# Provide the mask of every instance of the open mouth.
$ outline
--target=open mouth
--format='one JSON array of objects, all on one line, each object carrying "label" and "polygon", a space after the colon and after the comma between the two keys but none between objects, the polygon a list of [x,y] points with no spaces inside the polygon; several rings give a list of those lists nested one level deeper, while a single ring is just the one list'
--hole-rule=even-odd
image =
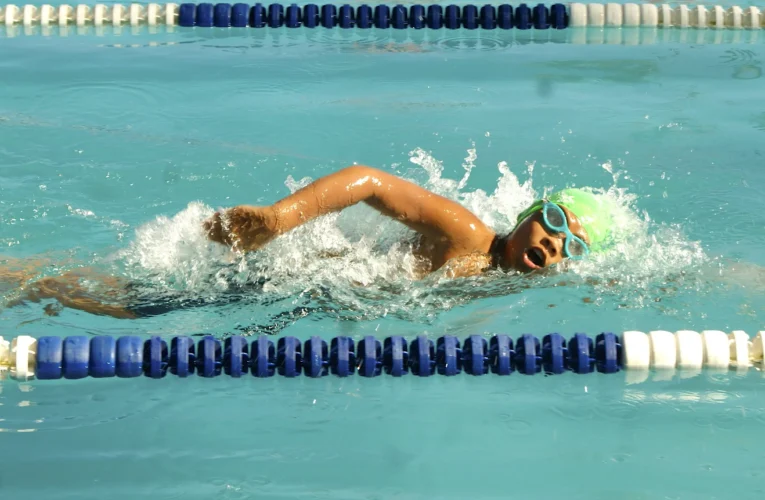
[{"label": "open mouth", "polygon": [[545,254],[540,248],[536,247],[531,247],[524,252],[524,260],[527,265],[532,268],[536,269],[544,267],[545,263]]}]

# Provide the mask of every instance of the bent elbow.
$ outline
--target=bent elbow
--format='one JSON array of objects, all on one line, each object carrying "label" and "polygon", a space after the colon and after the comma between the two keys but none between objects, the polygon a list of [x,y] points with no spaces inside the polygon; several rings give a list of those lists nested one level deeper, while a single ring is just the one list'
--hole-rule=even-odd
[{"label": "bent elbow", "polygon": [[352,165],[344,168],[343,171],[345,174],[349,176],[356,179],[362,179],[366,177],[370,177],[377,170],[373,168],[365,165]]},{"label": "bent elbow", "polygon": [[381,172],[371,167],[360,165],[353,165],[342,170],[345,176],[344,183],[348,191],[352,193],[355,202],[362,201],[375,196],[377,191],[377,187],[381,184]]}]

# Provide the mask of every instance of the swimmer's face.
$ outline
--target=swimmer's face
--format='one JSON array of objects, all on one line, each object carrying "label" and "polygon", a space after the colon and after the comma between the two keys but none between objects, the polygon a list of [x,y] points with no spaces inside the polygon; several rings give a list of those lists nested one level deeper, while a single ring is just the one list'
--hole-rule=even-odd
[{"label": "swimmer's face", "polygon": [[[564,260],[564,251],[565,235],[549,230],[543,220],[543,215],[541,209],[525,219],[522,223],[518,225],[508,238],[504,251],[503,267],[508,267],[524,272],[529,272],[556,264]],[[561,207],[566,216],[569,230],[590,245],[589,239],[578,218],[565,207]]]}]

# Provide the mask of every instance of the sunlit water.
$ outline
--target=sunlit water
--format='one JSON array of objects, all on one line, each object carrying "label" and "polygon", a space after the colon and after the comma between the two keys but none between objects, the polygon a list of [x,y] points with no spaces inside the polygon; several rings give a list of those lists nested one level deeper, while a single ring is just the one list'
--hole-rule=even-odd
[{"label": "sunlit water", "polygon": [[[297,336],[400,335],[538,334],[688,328],[756,331],[762,324],[763,169],[762,44],[610,46],[529,43],[500,33],[403,34],[277,33],[241,36],[182,30],[172,34],[0,38],[0,228],[3,259],[43,259],[35,269],[40,276],[84,266],[132,281],[142,300],[161,299],[181,308],[137,321],[97,317],[42,302],[0,311],[1,335],[262,333]],[[0,491],[12,498],[25,494],[46,498],[133,498],[137,495],[194,498],[668,498],[762,498],[756,437],[764,416],[759,372],[627,385],[623,376],[340,380],[98,380],[2,385],[0,419],[2,450],[17,450],[0,470]],[[516,215],[539,195],[565,187],[589,185],[601,190],[614,208],[617,243],[612,252],[554,272],[528,278],[501,273],[461,280],[413,276],[412,233],[362,206],[309,223],[245,258],[204,240],[200,223],[220,206],[271,203],[320,176],[354,163],[368,164],[405,177],[463,204],[500,232],[511,230]],[[4,301],[18,292],[6,286]]]}]

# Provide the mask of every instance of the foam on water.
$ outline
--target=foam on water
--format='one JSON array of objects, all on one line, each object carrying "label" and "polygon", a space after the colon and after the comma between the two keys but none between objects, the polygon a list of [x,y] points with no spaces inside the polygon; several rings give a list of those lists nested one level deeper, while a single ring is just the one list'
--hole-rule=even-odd
[{"label": "foam on water", "polygon": [[[215,209],[195,202],[173,217],[161,217],[140,227],[129,246],[110,258],[131,280],[146,286],[148,294],[169,290],[214,300],[249,283],[252,296],[247,299],[264,305],[286,300],[290,307],[302,305],[301,316],[308,310],[344,318],[367,319],[392,315],[408,320],[429,321],[441,312],[481,297],[507,295],[531,286],[552,286],[565,277],[571,286],[595,287],[603,305],[612,297],[617,302],[628,296],[636,307],[651,306],[654,295],[672,279],[676,287],[680,276],[693,276],[708,260],[699,243],[687,240],[680,227],[660,224],[638,209],[638,199],[619,185],[619,172],[613,174],[613,183],[599,191],[610,205],[614,216],[614,245],[612,250],[579,263],[567,263],[559,269],[528,276],[495,271],[481,277],[447,280],[439,272],[420,280],[417,274],[418,262],[412,252],[413,232],[361,205],[314,220],[281,237],[257,252],[241,256],[206,240],[200,225]],[[493,166],[477,164],[476,149],[470,149],[463,165],[466,174],[459,180],[445,178],[442,162],[419,148],[409,153],[412,166],[427,175],[424,187],[463,204],[500,233],[512,230],[518,213],[540,196],[566,186],[533,187],[534,164],[525,165],[528,180],[522,182],[505,161]],[[499,177],[493,193],[466,188],[471,172],[477,168],[496,168]],[[285,183],[292,193],[311,182],[310,178],[296,180],[289,176]]]}]

